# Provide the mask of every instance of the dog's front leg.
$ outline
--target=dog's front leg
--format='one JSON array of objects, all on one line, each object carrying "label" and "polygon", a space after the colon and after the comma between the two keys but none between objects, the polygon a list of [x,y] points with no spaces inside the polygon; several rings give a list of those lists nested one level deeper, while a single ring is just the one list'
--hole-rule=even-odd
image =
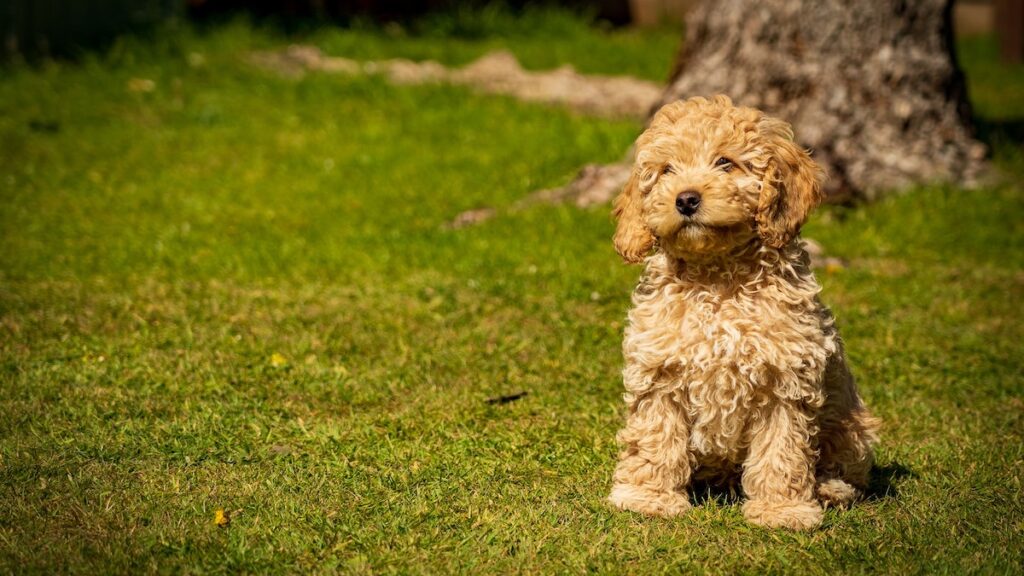
[{"label": "dog's front leg", "polygon": [[615,473],[609,501],[618,508],[656,516],[677,516],[692,508],[685,490],[690,481],[691,467],[688,445],[689,437],[685,411],[670,391],[652,391],[632,400],[625,428],[618,433],[617,440],[623,447]]},{"label": "dog's front leg", "polygon": [[806,408],[794,403],[779,400],[766,406],[760,417],[751,424],[749,452],[744,465],[742,485],[748,500],[743,507],[744,514],[750,522],[769,527],[782,527],[799,530],[810,529],[821,523],[822,508],[815,498],[814,449],[810,442],[815,432],[814,415]]}]

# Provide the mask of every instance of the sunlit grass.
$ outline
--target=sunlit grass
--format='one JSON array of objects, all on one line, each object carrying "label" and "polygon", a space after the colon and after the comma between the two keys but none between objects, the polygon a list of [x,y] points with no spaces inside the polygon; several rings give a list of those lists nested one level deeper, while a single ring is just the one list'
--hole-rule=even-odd
[{"label": "sunlit grass", "polygon": [[[847,512],[829,512],[823,530],[805,535],[747,526],[737,506],[712,500],[682,520],[649,519],[613,512],[603,502],[615,457],[614,434],[620,422],[620,337],[629,294],[639,271],[616,260],[607,208],[536,207],[456,231],[444,225],[465,208],[509,205],[533,190],[565,182],[585,162],[617,159],[641,127],[441,86],[395,88],[380,79],[311,74],[291,81],[245,65],[244,54],[291,40],[238,23],[203,35],[184,29],[146,41],[126,41],[81,63],[10,70],[0,78],[0,546],[0,570],[20,572],[236,571],[465,572],[949,573],[1014,571],[1022,564],[1022,330],[1024,215],[1019,147],[1003,138],[996,151],[1010,182],[975,191],[937,187],[914,190],[861,209],[824,209],[806,230],[849,267],[821,277],[867,401],[886,422],[872,499]],[[321,30],[308,39],[330,53],[358,58],[429,57],[457,65],[498,46],[510,49],[532,68],[572,62],[585,71],[661,77],[674,55],[674,33],[603,32],[560,14],[543,24],[436,22],[420,31]],[[1001,96],[1024,82],[967,50],[962,55],[971,79],[986,118],[1012,118],[1023,110]],[[527,396],[504,405],[486,400],[521,391]],[[439,36],[446,26],[463,31],[454,43]],[[213,524],[220,508],[228,512],[228,526]]]}]

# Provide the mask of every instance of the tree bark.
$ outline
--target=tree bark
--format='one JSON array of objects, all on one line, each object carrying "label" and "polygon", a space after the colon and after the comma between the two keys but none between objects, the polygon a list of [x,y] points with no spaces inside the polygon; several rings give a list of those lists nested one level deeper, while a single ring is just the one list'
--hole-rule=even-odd
[{"label": "tree bark", "polygon": [[[874,199],[887,192],[920,183],[947,182],[971,187],[985,169],[985,147],[975,139],[964,79],[954,53],[950,0],[705,0],[689,15],[685,42],[659,105],[691,96],[725,93],[740,105],[753,106],[793,123],[796,138],[831,174],[825,191],[831,200]],[[623,163],[587,168],[586,180],[604,186],[600,193],[579,179],[565,188],[588,198],[610,198],[607,193],[623,175]]]},{"label": "tree bark", "polygon": [[792,122],[799,143],[814,150],[816,159],[830,170],[828,192],[831,197],[875,198],[884,191],[935,180],[970,186],[981,172],[985,148],[974,139],[964,79],[957,63],[953,43],[950,0],[719,0],[702,3],[689,19],[687,39],[662,103],[699,94],[724,92],[739,103],[756,107]]}]

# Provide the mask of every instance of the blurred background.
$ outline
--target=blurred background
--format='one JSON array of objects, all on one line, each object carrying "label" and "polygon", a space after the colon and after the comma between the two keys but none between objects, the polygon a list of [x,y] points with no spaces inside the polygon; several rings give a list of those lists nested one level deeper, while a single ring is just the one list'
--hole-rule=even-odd
[{"label": "blurred background", "polygon": [[[0,28],[4,35],[4,48],[7,55],[67,55],[81,49],[101,45],[121,33],[137,31],[172,18],[187,18],[197,21],[206,21],[241,14],[293,25],[318,21],[345,24],[357,19],[368,19],[378,22],[409,22],[432,12],[444,12],[456,9],[472,10],[495,5],[492,0],[360,0],[356,1],[308,0],[97,0],[93,2],[73,2],[58,0],[8,0],[0,13]],[[614,25],[654,26],[672,22],[682,22],[699,0],[550,0],[544,1],[508,0],[500,4],[511,9],[542,5],[559,6]],[[1024,56],[1024,37],[1020,3],[1013,0],[957,0],[953,5],[955,28],[958,35],[971,36],[998,33],[1002,59],[1019,63]]]}]

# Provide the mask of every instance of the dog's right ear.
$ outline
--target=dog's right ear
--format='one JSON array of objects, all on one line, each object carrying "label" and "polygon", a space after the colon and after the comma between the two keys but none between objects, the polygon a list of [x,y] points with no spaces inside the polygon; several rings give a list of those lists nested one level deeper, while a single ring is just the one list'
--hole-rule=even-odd
[{"label": "dog's right ear", "polygon": [[615,200],[613,214],[618,221],[616,231],[613,239],[616,250],[626,263],[638,263],[642,261],[654,244],[655,239],[643,222],[642,211],[642,200],[639,182],[640,178],[635,165],[631,172],[630,177],[623,190]]}]

